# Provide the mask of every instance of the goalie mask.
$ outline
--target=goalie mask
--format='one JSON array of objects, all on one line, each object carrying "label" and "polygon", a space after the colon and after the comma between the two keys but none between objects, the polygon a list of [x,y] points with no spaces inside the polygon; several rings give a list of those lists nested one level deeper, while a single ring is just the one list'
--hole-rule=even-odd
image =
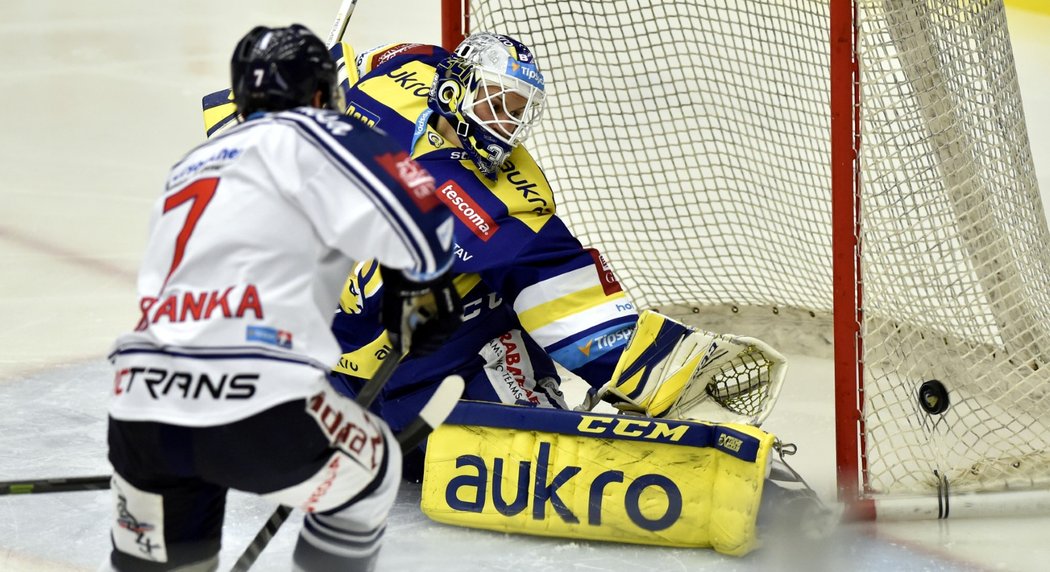
[{"label": "goalie mask", "polygon": [[320,90],[325,108],[344,110],[342,90],[338,86],[336,66],[323,42],[302,25],[293,24],[285,28],[256,27],[240,40],[231,59],[231,76],[234,101],[240,114],[244,117],[258,111],[278,111],[311,105],[315,94]]},{"label": "goalie mask", "polygon": [[437,73],[428,98],[429,107],[450,122],[465,150],[483,174],[494,179],[499,167],[514,148],[526,139],[541,116],[545,97],[543,77],[530,50],[523,44],[507,36],[480,32],[465,39],[451,56],[437,66]]}]

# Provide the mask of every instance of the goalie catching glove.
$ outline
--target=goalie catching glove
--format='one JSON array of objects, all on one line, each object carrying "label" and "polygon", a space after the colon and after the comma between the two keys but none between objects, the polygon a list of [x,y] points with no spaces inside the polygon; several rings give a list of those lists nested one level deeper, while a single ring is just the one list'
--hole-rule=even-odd
[{"label": "goalie catching glove", "polygon": [[402,355],[426,355],[439,349],[461,323],[462,308],[460,299],[453,285],[451,273],[447,272],[432,280],[423,282],[410,279],[401,271],[380,266],[380,272],[383,282],[381,321],[395,350],[400,351]]},{"label": "goalie catching glove", "polygon": [[590,410],[600,401],[608,402],[621,411],[639,413],[646,416],[679,419],[694,419],[723,423],[743,423],[759,426],[771,411],[778,397],[786,370],[786,360],[781,354],[760,340],[693,329],[658,313],[646,310],[641,313],[635,332],[620,358],[610,381],[589,395],[581,408]]}]

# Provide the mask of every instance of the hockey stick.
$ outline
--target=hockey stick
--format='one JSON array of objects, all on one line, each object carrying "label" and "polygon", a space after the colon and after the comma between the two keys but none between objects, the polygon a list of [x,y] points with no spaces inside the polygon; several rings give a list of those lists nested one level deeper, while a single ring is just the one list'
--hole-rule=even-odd
[{"label": "hockey stick", "polygon": [[[225,128],[236,123],[237,111],[232,99],[231,89],[227,88],[205,95],[202,99],[202,109],[204,116],[205,132],[207,137],[211,137]],[[325,45],[330,49],[336,44],[341,41],[346,32],[349,20],[356,6],[357,0],[342,0],[341,4],[329,32]],[[353,66],[352,58],[348,58],[348,65]]]},{"label": "hockey stick", "polygon": [[34,494],[54,492],[70,492],[109,489],[111,475],[99,475],[97,476],[43,479],[24,481],[12,481],[0,482],[0,495]]},{"label": "hockey stick", "polygon": [[[461,397],[464,389],[464,379],[457,375],[450,375],[443,380],[434,394],[416,417],[396,436],[402,450],[410,450],[421,444],[429,434],[445,420]],[[276,533],[294,510],[289,506],[281,505],[273,513],[232,567],[230,572],[247,572]],[[397,362],[392,355],[383,363]],[[372,380],[379,379],[379,373]],[[364,394],[363,390],[358,401]]]},{"label": "hockey stick", "polygon": [[331,28],[325,45],[330,48],[342,39],[346,31],[349,20],[355,8],[357,0],[342,0],[339,10]]}]

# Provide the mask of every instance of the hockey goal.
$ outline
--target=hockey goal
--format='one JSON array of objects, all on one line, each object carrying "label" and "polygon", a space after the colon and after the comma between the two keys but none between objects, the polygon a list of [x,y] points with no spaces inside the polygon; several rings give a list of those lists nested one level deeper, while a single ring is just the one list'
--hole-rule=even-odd
[{"label": "hockey goal", "polygon": [[[445,0],[445,44],[454,47],[466,29],[505,32],[533,46],[548,77],[550,105],[542,128],[531,144],[559,196],[559,210],[582,239],[607,251],[638,306],[695,314],[693,322],[717,330],[756,335],[785,349],[809,339],[807,350],[835,351],[839,496],[857,517],[943,517],[1050,507],[1050,263],[1048,234],[1031,158],[1002,0],[679,0],[636,3],[571,0],[470,0]],[[761,330],[739,331],[751,322]]]}]

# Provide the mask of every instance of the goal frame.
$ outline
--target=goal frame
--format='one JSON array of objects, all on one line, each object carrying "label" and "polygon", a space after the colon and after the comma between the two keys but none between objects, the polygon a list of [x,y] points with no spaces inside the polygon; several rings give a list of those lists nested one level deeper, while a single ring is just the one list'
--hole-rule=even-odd
[{"label": "goal frame", "polygon": [[[868,474],[865,419],[863,313],[862,243],[859,239],[861,229],[862,149],[862,89],[859,47],[859,0],[829,0],[829,56],[830,168],[832,257],[834,400],[837,497],[844,506],[845,520],[914,519],[1042,514],[1050,513],[1050,491],[1027,491],[954,494],[946,484],[936,493],[918,497],[888,498],[873,494]],[[470,33],[470,0],[441,0],[442,22],[442,46],[451,51]]]},{"label": "goal frame", "polygon": [[[856,518],[871,519],[875,517],[873,503],[862,498],[863,460],[862,374],[860,325],[861,309],[860,251],[858,247],[860,174],[858,162],[860,141],[860,89],[857,53],[856,0],[830,0],[831,68],[831,171],[833,243],[834,333],[836,456],[838,491],[839,500],[847,505],[849,513]],[[470,33],[469,0],[442,0],[442,46],[451,51]]]}]

